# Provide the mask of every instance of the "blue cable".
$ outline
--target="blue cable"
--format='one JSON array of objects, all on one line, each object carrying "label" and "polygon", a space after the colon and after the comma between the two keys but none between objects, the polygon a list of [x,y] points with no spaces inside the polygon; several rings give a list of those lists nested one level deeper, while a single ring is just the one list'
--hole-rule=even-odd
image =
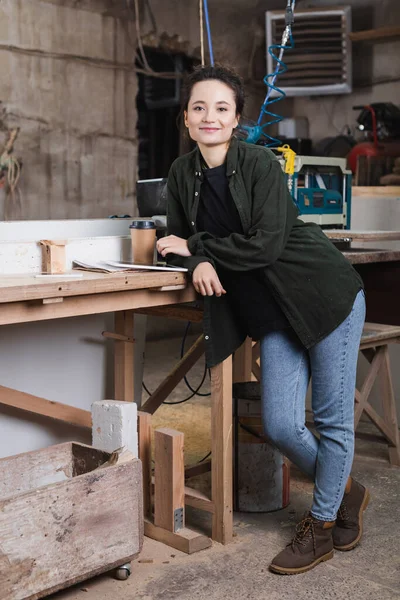
[{"label": "blue cable", "polygon": [[210,58],[210,62],[211,66],[214,66],[214,60],[212,43],[210,25],[208,9],[208,0],[203,0],[204,8],[205,19],[206,25],[208,42]]}]

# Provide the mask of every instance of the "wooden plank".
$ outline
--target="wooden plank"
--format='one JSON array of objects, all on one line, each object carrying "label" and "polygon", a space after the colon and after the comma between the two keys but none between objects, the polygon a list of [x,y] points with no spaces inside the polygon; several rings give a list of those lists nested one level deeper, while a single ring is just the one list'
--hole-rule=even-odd
[{"label": "wooden plank", "polygon": [[132,337],[112,332],[102,331],[102,336],[108,339],[118,340],[121,341],[130,343],[134,343],[135,339]]},{"label": "wooden plank", "polygon": [[9,406],[23,410],[32,413],[48,417],[78,426],[91,428],[91,412],[85,410],[64,404],[52,401],[23,392],[18,391],[4,386],[0,386],[0,404]]},{"label": "wooden plank", "polygon": [[400,26],[389,26],[387,27],[382,27],[373,29],[354,32],[349,32],[349,37],[352,42],[375,41],[387,41],[391,39],[400,37]]},{"label": "wooden plank", "polygon": [[151,426],[151,415],[142,411],[138,411],[138,449],[139,457],[142,463],[143,489],[143,509],[145,517],[150,516],[151,512],[151,481],[152,477],[151,472],[152,467],[151,462],[151,435],[152,431]]},{"label": "wooden plank", "polygon": [[234,354],[233,359],[233,383],[242,382],[246,382],[251,381],[252,365],[252,340],[248,337],[242,345],[238,349]]},{"label": "wooden plank", "polygon": [[213,501],[201,492],[195,489],[185,486],[185,496],[184,498],[185,504],[193,507],[213,514],[215,511],[215,506]]},{"label": "wooden plank", "polygon": [[400,333],[398,336],[394,337],[385,336],[383,332],[381,333],[377,332],[368,336],[363,337],[362,343],[359,348],[362,350],[373,347],[378,347],[383,346],[389,343],[399,343],[400,339]]},{"label": "wooden plank", "polygon": [[[63,481],[9,497],[1,502],[0,519],[1,552],[0,557],[0,600],[36,600],[76,583],[112,569],[132,560],[141,551],[143,536],[142,497],[141,482],[141,466],[139,460],[133,459],[124,464],[109,466],[74,477],[69,477]],[[24,456],[29,463],[31,452]],[[0,473],[4,472],[0,460]],[[50,448],[49,459],[53,452]]]},{"label": "wooden plank", "polygon": [[364,413],[369,417],[372,422],[379,430],[383,435],[389,443],[391,445],[396,446],[395,433],[386,422],[375,410],[371,405],[367,402],[364,407]]},{"label": "wooden plank", "polygon": [[211,421],[212,463],[212,498],[215,508],[213,515],[212,534],[213,539],[224,544],[229,543],[233,536],[233,491],[232,470],[233,466],[232,455],[232,358],[230,357],[211,369],[211,398],[212,402]]},{"label": "wooden plank", "polygon": [[[154,431],[155,454],[154,452],[155,469],[154,512],[154,524],[171,532],[175,532],[184,527],[184,437],[183,433],[167,428],[160,428]],[[176,521],[176,511],[182,511],[181,526]]]},{"label": "wooden plank", "polygon": [[72,443],[67,442],[32,452],[24,453],[4,458],[0,460],[1,469],[0,482],[0,503],[6,498],[31,491],[37,488],[52,484],[66,480],[73,475],[72,450]]},{"label": "wooden plank", "polygon": [[[114,349],[114,400],[134,402],[134,343],[120,340],[115,340]],[[120,336],[133,339],[134,323],[134,315],[133,311],[121,311],[115,313],[114,320],[115,333]]]},{"label": "wooden plank", "polygon": [[400,241],[400,231],[389,231],[383,230],[369,231],[347,230],[325,230],[324,232],[328,238],[333,239],[340,239],[347,238],[353,241],[358,241],[362,242],[367,241]]},{"label": "wooden plank", "polygon": [[254,375],[257,381],[260,382],[261,380],[261,370],[260,366],[257,361],[258,360],[254,360],[252,366],[252,372]]},{"label": "wooden plank", "polygon": [[[155,288],[187,284],[185,273],[177,272],[143,271],[139,273],[117,273],[105,274],[84,272],[81,279],[58,279],[52,276],[51,281],[44,278],[38,279],[33,276],[9,276],[0,278],[0,303],[12,302],[26,300],[35,300],[50,297],[57,297],[78,296],[90,294],[110,293],[118,291],[122,291]],[[197,294],[193,294],[191,299],[185,301],[195,300]]]},{"label": "wooden plank", "polygon": [[186,353],[182,359],[178,362],[174,368],[143,405],[141,410],[153,414],[183,378],[189,370],[205,352],[204,338],[202,334]]},{"label": "wooden plank", "polygon": [[212,544],[211,539],[188,528],[184,528],[175,533],[158,527],[147,518],[145,518],[144,525],[144,532],[147,537],[157,540],[185,553],[190,554],[209,548]]},{"label": "wooden plank", "polygon": [[369,369],[366,377],[362,385],[360,392],[359,401],[355,409],[355,413],[354,417],[355,421],[355,427],[357,427],[361,416],[364,409],[364,406],[367,401],[380,368],[384,357],[382,346],[376,352]]},{"label": "wooden plank", "polygon": [[156,307],[139,309],[139,310],[134,311],[140,314],[144,314],[153,316],[157,316],[179,320],[195,322],[199,323],[202,322],[203,316],[203,310],[195,306],[173,305],[174,306]]},{"label": "wooden plank", "polygon": [[392,433],[392,439],[393,447],[389,447],[389,453],[390,463],[397,466],[400,466],[400,437],[397,418],[397,413],[392,380],[390,365],[389,350],[387,346],[384,349],[384,358],[381,370],[381,375],[380,379],[382,403],[384,419]]},{"label": "wooden plank", "polygon": [[362,251],[358,249],[356,253],[353,249],[353,251],[344,251],[343,254],[352,264],[357,264],[362,265],[368,263],[385,263],[397,261],[400,261],[400,250],[395,251],[391,250],[368,250]]},{"label": "wooden plank", "polygon": [[0,314],[0,325],[47,320],[91,314],[96,314],[141,308],[149,306],[157,306],[177,303],[181,300],[185,302],[191,301],[195,295],[194,288],[188,288],[184,290],[168,292],[155,292],[139,289],[135,290],[93,294],[87,296],[65,297],[63,303],[47,305],[28,302],[12,302],[1,305]]},{"label": "wooden plank", "polygon": [[211,471],[211,466],[212,460],[211,458],[209,459],[201,462],[191,466],[185,467],[185,479],[189,479],[192,477],[194,477],[205,473]]},{"label": "wooden plank", "polygon": [[[184,498],[184,502],[185,504],[206,512],[213,513],[215,509],[213,501],[207,496],[201,492],[195,489],[185,485],[184,490],[185,495]],[[153,476],[151,479],[151,489],[154,493],[155,485],[155,479]]]}]

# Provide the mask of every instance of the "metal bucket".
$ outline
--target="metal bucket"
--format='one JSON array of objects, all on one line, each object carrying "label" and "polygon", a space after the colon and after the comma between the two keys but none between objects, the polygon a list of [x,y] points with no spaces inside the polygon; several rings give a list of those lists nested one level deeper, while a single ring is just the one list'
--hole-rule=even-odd
[{"label": "metal bucket", "polygon": [[233,416],[234,426],[234,510],[242,512],[270,512],[284,508],[289,504],[290,478],[290,466],[288,461],[277,448],[268,441],[262,430],[260,388],[257,382],[234,384],[233,389],[234,400],[233,404],[234,412]]}]

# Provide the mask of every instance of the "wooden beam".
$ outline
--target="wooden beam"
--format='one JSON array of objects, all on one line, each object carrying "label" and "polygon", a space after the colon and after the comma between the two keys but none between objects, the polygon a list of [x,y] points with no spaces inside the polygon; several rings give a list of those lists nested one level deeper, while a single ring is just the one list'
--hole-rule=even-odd
[{"label": "wooden beam", "polygon": [[72,424],[77,426],[91,428],[92,424],[91,412],[85,410],[64,404],[52,401],[13,389],[4,386],[0,386],[0,404],[5,405],[24,410],[28,412],[41,415]]},{"label": "wooden beam", "polygon": [[154,431],[155,452],[154,456],[155,464],[154,514],[154,524],[171,532],[175,532],[184,527],[184,437],[183,433],[167,428],[160,428]]},{"label": "wooden beam", "polygon": [[365,242],[366,241],[400,241],[400,231],[386,231],[382,230],[378,231],[368,231],[346,230],[325,230],[324,232],[326,236],[330,239],[336,239],[349,238],[353,241]]},{"label": "wooden beam", "polygon": [[390,445],[395,447],[396,445],[395,433],[386,422],[375,410],[371,405],[367,402],[364,407],[364,411],[373,423],[379,430],[383,435]]},{"label": "wooden beam", "polygon": [[[129,342],[116,339],[114,346],[114,400],[134,402],[134,344]],[[133,311],[123,311],[115,313],[115,332],[118,336],[133,339],[134,317]]]},{"label": "wooden beam", "polygon": [[392,433],[392,440],[393,447],[389,446],[389,455],[390,463],[397,466],[400,466],[400,437],[397,418],[396,404],[394,394],[390,365],[389,350],[387,345],[384,349],[384,355],[380,378],[381,392],[384,421]]},{"label": "wooden beam", "polygon": [[[93,314],[97,314],[127,310],[132,310],[145,307],[160,306],[175,303],[181,299],[184,302],[193,300],[194,289],[188,288],[184,290],[165,292],[152,292],[146,289],[141,289],[101,293],[94,293],[90,295],[80,295],[73,297],[64,295],[64,302],[54,304],[45,304],[35,302],[21,301],[21,295],[16,301],[4,302],[0,302],[0,325],[47,320]],[[0,297],[6,290],[0,286]]]},{"label": "wooden beam", "polygon": [[185,527],[178,532],[172,532],[157,526],[147,518],[144,519],[144,532],[146,536],[168,545],[176,549],[189,554],[211,547],[212,543],[211,539],[190,529]]},{"label": "wooden beam", "polygon": [[[39,300],[50,297],[74,297],[84,295],[120,292],[135,290],[148,290],[165,286],[186,284],[185,273],[171,272],[142,271],[138,273],[121,273],[103,274],[86,272],[82,274],[82,278],[64,279],[53,277],[49,279],[44,278],[39,280],[33,275],[22,276],[2,276],[0,280],[0,303],[34,300]],[[194,301],[197,296],[195,290],[190,284],[186,289],[191,291],[188,299],[180,299],[178,295],[169,304]],[[148,306],[156,306],[153,302]]]},{"label": "wooden beam", "polygon": [[[205,512],[214,513],[215,507],[213,502],[208,496],[197,490],[185,485],[184,490],[185,495],[184,500],[185,505],[191,506],[197,509],[205,511]],[[155,484],[155,479],[153,476],[151,479],[151,490],[154,494]]]},{"label": "wooden beam", "polygon": [[195,364],[205,351],[204,337],[201,335],[169,374],[142,406],[141,410],[153,414],[183,378],[193,365]]},{"label": "wooden beam", "polygon": [[261,380],[261,370],[260,366],[257,361],[258,360],[254,360],[252,366],[252,372],[254,375],[257,381],[260,382]]},{"label": "wooden beam", "polygon": [[151,483],[152,479],[151,468],[151,415],[142,411],[138,411],[138,450],[139,458],[142,463],[143,493],[143,511],[145,517],[150,516],[151,512]]},{"label": "wooden beam", "polygon": [[115,332],[102,331],[102,336],[108,339],[116,340],[130,343],[134,343],[135,339],[132,337],[126,336],[121,334],[113,333]]},{"label": "wooden beam", "polygon": [[200,323],[203,319],[203,310],[194,306],[176,305],[170,305],[172,306],[158,307],[153,307],[140,309],[134,312],[147,315],[164,317],[173,319]]},{"label": "wooden beam", "polygon": [[232,457],[233,450],[232,445],[232,358],[230,357],[211,369],[211,397],[212,401],[211,422],[212,464],[212,500],[214,504],[212,531],[213,539],[224,544],[229,543],[233,536],[233,491],[232,470],[233,466]]},{"label": "wooden beam", "polygon": [[211,471],[212,458],[193,465],[185,467],[185,479],[189,479],[191,478],[205,473]]},{"label": "wooden beam", "polygon": [[213,501],[201,492],[192,488],[185,486],[185,504],[193,507],[213,514],[215,511],[215,506]]},{"label": "wooden beam", "polygon": [[383,352],[383,348],[381,346],[376,352],[374,357],[372,361],[366,377],[363,383],[360,391],[359,400],[355,408],[355,413],[354,417],[355,421],[355,428],[358,424],[366,403],[371,391],[382,363],[384,356]]},{"label": "wooden beam", "polygon": [[245,342],[238,349],[234,354],[233,359],[233,383],[243,382],[247,382],[251,381],[252,367],[252,341],[250,338],[246,338]]},{"label": "wooden beam", "polygon": [[352,42],[375,41],[387,41],[394,38],[400,37],[400,26],[390,26],[388,27],[382,27],[374,29],[360,31],[354,32],[349,33],[349,37]]}]

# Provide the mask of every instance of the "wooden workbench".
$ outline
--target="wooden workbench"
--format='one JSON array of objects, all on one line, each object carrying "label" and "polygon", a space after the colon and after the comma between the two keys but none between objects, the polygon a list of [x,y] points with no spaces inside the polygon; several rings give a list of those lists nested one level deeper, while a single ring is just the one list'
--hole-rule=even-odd
[{"label": "wooden workbench", "polygon": [[[134,396],[133,348],[134,334],[134,310],[145,312],[153,307],[165,307],[193,301],[196,297],[194,288],[188,284],[184,273],[153,272],[100,274],[84,272],[81,279],[51,278],[47,279],[30,276],[11,276],[0,278],[0,325],[31,322],[102,313],[115,312],[115,332],[108,332],[108,337],[113,338],[115,343],[114,360],[115,382],[114,399],[132,401]],[[211,370],[212,434],[211,438],[212,462],[212,498],[207,498],[189,488],[185,491],[187,502],[211,513],[213,519],[212,538],[225,544],[232,539],[232,413],[231,397],[232,379],[232,366],[230,358]],[[91,427],[91,415],[88,411],[35,396],[5,387],[0,385],[0,404],[6,405],[80,426]],[[202,353],[202,348],[198,347],[196,351]]]}]

